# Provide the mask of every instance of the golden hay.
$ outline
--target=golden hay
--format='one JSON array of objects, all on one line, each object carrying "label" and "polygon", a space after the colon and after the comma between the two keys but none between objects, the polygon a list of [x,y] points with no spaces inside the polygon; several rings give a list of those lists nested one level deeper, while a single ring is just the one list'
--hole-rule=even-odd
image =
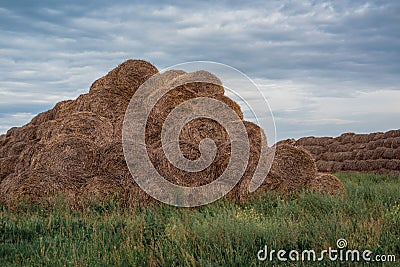
[{"label": "golden hay", "polygon": [[334,176],[330,174],[325,174],[319,173],[311,180],[308,186],[311,190],[318,192],[322,194],[339,195],[345,196],[346,198],[347,194],[346,190],[340,180]]},{"label": "golden hay", "polygon": [[[125,113],[131,98],[144,81],[159,71],[154,66],[147,62],[139,60],[128,60],[93,83],[88,94],[81,95],[75,100],[61,101],[52,109],[37,115],[27,126],[10,129],[6,135],[0,136],[0,177],[1,181],[0,196],[1,201],[15,204],[25,199],[35,202],[46,202],[48,198],[63,194],[75,204],[96,203],[111,198],[126,206],[144,205],[155,201],[136,184],[127,167],[122,146],[122,129]],[[215,142],[217,150],[213,162],[203,170],[198,172],[188,172],[177,168],[168,160],[161,145],[161,133],[163,124],[172,110],[185,101],[199,97],[207,97],[218,100],[226,104],[243,120],[243,114],[239,105],[225,95],[222,83],[217,77],[206,71],[187,73],[177,70],[170,70],[160,75],[162,82],[159,86],[174,88],[164,95],[155,105],[150,113],[146,127],[146,142],[148,155],[157,171],[169,181],[182,186],[199,186],[207,184],[220,177],[229,164],[232,144],[227,131],[218,123],[212,119],[202,118],[192,120],[182,128],[179,138],[179,147],[185,158],[195,160],[201,157],[199,147],[202,140],[209,138]],[[276,189],[288,193],[304,189],[317,173],[315,163],[309,154],[303,149],[281,142],[277,147],[277,152],[272,168],[260,190]],[[250,148],[250,155],[246,169],[237,186],[226,197],[241,202],[249,199],[248,187],[260,159],[261,147],[261,128],[252,123],[243,121],[249,138]],[[306,138],[295,143],[301,145],[308,140],[314,143],[310,149],[314,154],[329,153],[347,149],[335,139]],[[380,168],[395,168],[397,162],[389,164],[373,161]],[[374,146],[380,144],[379,139],[374,138]],[[157,88],[148,88],[156,93]],[[397,143],[392,140],[391,147]],[[331,164],[333,170],[337,165]],[[387,147],[389,143],[381,143]],[[358,152],[353,152],[355,158]]]},{"label": "golden hay", "polygon": [[301,146],[300,142],[298,143],[296,143],[296,140],[292,138],[287,139],[283,140],[282,140],[278,142],[277,141],[277,145],[288,144],[288,145],[292,145],[296,146],[297,145]]},{"label": "golden hay", "polygon": [[37,138],[37,126],[35,125],[28,124],[24,126],[19,128],[15,133],[13,136],[13,138],[17,141],[23,141],[36,140]]},{"label": "golden hay", "polygon": [[261,135],[262,129],[257,125],[251,122],[243,121],[248,135],[250,148],[248,161],[246,169],[242,177],[239,182],[234,189],[229,192],[226,197],[237,201],[241,203],[245,202],[250,196],[249,189],[249,185],[252,179],[255,172],[260,159],[261,151]]},{"label": "golden hay", "polygon": [[120,96],[126,101],[130,101],[130,100],[136,91],[140,86],[144,82],[159,71],[151,64],[142,60],[128,60],[121,64],[110,72],[104,77],[94,82],[90,90],[91,94],[99,90],[104,90],[112,94]]},{"label": "golden hay", "polygon": [[221,145],[229,140],[229,136],[225,129],[217,122],[211,119],[207,118],[199,118],[191,121],[183,127],[180,134],[179,139],[185,142],[192,142],[198,145],[202,139],[208,138],[213,139],[217,145]]},{"label": "golden hay", "polygon": [[390,170],[395,170],[393,171],[398,170],[399,172],[400,168],[400,160],[393,159],[389,161],[386,164],[386,168]]},{"label": "golden hay", "polygon": [[400,129],[398,130],[391,130],[384,133],[383,138],[393,138],[400,137]]},{"label": "golden hay", "polygon": [[[178,185],[191,187],[204,185],[210,183],[218,178],[223,173],[227,166],[230,155],[230,144],[224,144],[218,148],[214,161],[206,168],[199,172],[189,172],[179,169],[169,162],[165,155],[162,147],[156,148],[148,151],[150,159],[158,173],[167,180]],[[199,149],[198,144],[181,141],[179,145],[183,156],[190,160],[195,160],[201,156]]]},{"label": "golden hay", "polygon": [[83,180],[98,174],[98,164],[96,161],[96,153],[98,149],[97,145],[83,136],[75,135],[62,135],[57,138],[45,145],[45,146],[32,160],[33,169],[42,169],[59,176],[68,176],[75,179]]},{"label": "golden hay", "polygon": [[9,156],[11,157],[0,158],[0,182],[4,179],[9,175],[13,173],[15,169],[16,162],[18,158],[18,156]]},{"label": "golden hay", "polygon": [[62,196],[66,202],[73,202],[76,193],[79,187],[79,181],[63,176],[55,175],[45,170],[30,170],[18,175],[10,175],[0,183],[0,202],[4,203],[12,207],[24,202],[24,201],[28,201],[31,203],[43,203],[47,200],[56,197]]},{"label": "golden hay", "polygon": [[108,92],[98,90],[100,91],[95,91],[89,94],[85,94],[78,97],[76,101],[76,111],[82,111],[91,112],[103,117],[110,119],[111,121],[115,121],[120,116],[124,115],[129,103],[129,100],[127,100],[121,96],[117,96]]},{"label": "golden hay", "polygon": [[318,171],[323,172],[334,172],[333,168],[334,164],[334,162],[332,161],[325,161],[321,160],[317,162],[316,163]]},{"label": "golden hay", "polygon": [[8,156],[12,156],[19,155],[26,147],[29,141],[25,142],[26,141],[15,141],[10,143],[8,149],[7,148],[8,154]]},{"label": "golden hay", "polygon": [[63,118],[77,112],[77,104],[76,100],[66,100],[56,104],[54,108],[51,110],[49,115],[50,119],[49,120],[57,119],[59,118]]},{"label": "golden hay", "polygon": [[[174,109],[180,104],[184,102],[197,97],[193,92],[182,89],[177,88],[170,91],[161,98],[154,107],[150,113],[149,117],[147,121],[146,130],[146,144],[153,145],[151,144],[159,143],[161,139],[161,132],[163,124],[170,112]],[[240,118],[243,118],[243,115],[238,104],[225,96],[216,95],[211,97],[223,102],[226,104],[236,112]]]},{"label": "golden hay", "polygon": [[47,121],[54,119],[54,111],[55,110],[51,109],[37,115],[31,120],[30,124],[35,125],[39,125]]},{"label": "golden hay", "polygon": [[48,142],[60,135],[77,134],[87,137],[90,140],[100,145],[111,141],[113,137],[113,126],[109,119],[100,116],[94,113],[90,112],[77,112],[65,117],[59,119],[46,122],[39,126],[38,133],[42,142]]},{"label": "golden hay", "polygon": [[224,95],[224,88],[220,79],[214,75],[206,71],[203,70],[190,73],[182,73],[178,76],[171,79],[169,84],[173,88],[180,88],[180,90],[189,91],[194,93],[195,95],[209,97],[209,96]]},{"label": "golden hay", "polygon": [[18,158],[16,162],[15,173],[16,174],[20,174],[30,169],[31,169],[32,157],[33,159],[34,155],[38,154],[44,146],[44,144],[36,142],[37,141],[29,141],[24,150],[20,153]]},{"label": "golden hay", "polygon": [[306,185],[314,178],[317,173],[317,168],[313,159],[309,153],[301,147],[297,147],[286,144],[276,145],[275,157],[270,171],[263,185],[263,187],[274,190],[282,191],[286,193],[294,192],[298,192],[305,188]]},{"label": "golden hay", "polygon": [[132,207],[140,205],[145,205],[151,202],[156,202],[138,186],[131,176],[121,176],[103,175],[93,177],[87,180],[83,187],[80,190],[78,194],[78,201],[80,206],[97,205],[109,200],[115,201],[123,207]]},{"label": "golden hay", "polygon": [[120,176],[129,175],[130,173],[126,163],[123,151],[122,143],[121,139],[110,143],[100,148],[98,152],[97,161],[101,169],[102,173],[116,176]]},{"label": "golden hay", "polygon": [[120,116],[113,122],[113,139],[116,140],[122,140],[122,132],[124,119],[124,115]]}]

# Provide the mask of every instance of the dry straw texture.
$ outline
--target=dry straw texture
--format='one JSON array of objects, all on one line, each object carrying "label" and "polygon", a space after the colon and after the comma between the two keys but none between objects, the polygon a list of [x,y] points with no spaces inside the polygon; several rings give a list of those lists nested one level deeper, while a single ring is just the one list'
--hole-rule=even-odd
[{"label": "dry straw texture", "polygon": [[341,194],[339,195],[347,196],[347,193],[343,185],[340,180],[336,177],[330,174],[324,174],[320,173],[317,175],[311,180],[309,185],[310,189],[316,191],[320,193],[334,195]]},{"label": "dry straw texture", "polygon": [[[62,195],[75,206],[97,203],[111,198],[126,206],[144,205],[155,201],[138,186],[128,170],[122,147],[122,130],[125,112],[131,98],[143,82],[158,72],[154,66],[142,60],[128,60],[92,84],[89,93],[81,95],[75,100],[61,101],[52,109],[38,115],[27,125],[10,129],[5,135],[0,136],[0,202],[13,206],[24,201],[46,203],[50,198]],[[194,160],[200,157],[199,143],[206,138],[211,138],[215,143],[217,150],[215,160],[201,172],[187,172],[173,166],[167,159],[161,144],[161,132],[163,124],[170,112],[180,104],[190,99],[198,97],[208,97],[224,102],[243,119],[243,114],[238,104],[224,95],[224,88],[221,81],[211,73],[204,71],[189,73],[177,70],[171,70],[162,74],[163,86],[174,88],[160,99],[151,111],[146,127],[146,143],[149,157],[157,170],[161,174],[168,180],[179,185],[188,186],[204,185],[218,178],[228,166],[231,154],[231,142],[227,131],[216,121],[206,118],[195,119],[185,125],[179,134],[180,150],[187,159]],[[295,140],[291,140],[277,146],[277,152],[271,171],[259,192],[263,190],[279,190],[288,193],[304,189],[314,181],[320,181],[320,187],[328,193],[335,191],[337,184],[332,183],[332,179],[318,178],[314,161],[308,153],[301,148],[293,146]],[[261,128],[251,122],[243,121],[248,134],[250,146],[250,157],[243,177],[227,197],[240,202],[246,201],[249,196],[248,187],[259,161],[261,149]],[[379,156],[388,157],[399,155],[399,133],[384,135],[391,140],[381,144],[386,148],[397,148],[393,153],[379,150]],[[297,142],[303,145],[312,142],[314,154],[325,150],[319,148],[322,142],[311,137]],[[396,169],[400,165],[396,161],[386,165],[386,169]],[[373,142],[381,140],[369,136],[363,139]],[[345,163],[350,156],[340,155]],[[207,78],[210,83],[199,82]],[[346,142],[351,144],[349,136]]]},{"label": "dry straw texture", "polygon": [[317,175],[317,168],[313,159],[309,153],[305,150],[288,144],[283,143],[276,146],[275,158],[270,171],[263,185],[269,189],[276,189],[287,193],[298,192],[306,188],[307,184]]},{"label": "dry straw texture", "polygon": [[309,151],[316,161],[319,171],[324,172],[360,172],[395,175],[400,175],[400,168],[397,166],[400,159],[400,130],[392,130],[384,133],[361,134],[347,133],[335,138],[329,137],[307,137],[299,139],[295,143],[296,146],[300,146]]}]

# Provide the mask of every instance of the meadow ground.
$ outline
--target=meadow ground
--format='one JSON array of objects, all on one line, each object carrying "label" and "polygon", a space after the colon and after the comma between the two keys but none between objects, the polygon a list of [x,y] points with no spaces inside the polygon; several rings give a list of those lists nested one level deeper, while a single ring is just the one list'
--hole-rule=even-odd
[{"label": "meadow ground", "polygon": [[[259,262],[256,254],[267,245],[269,250],[286,250],[286,259],[290,250],[314,250],[318,253],[330,247],[335,250],[337,240],[343,238],[347,240],[347,249],[370,250],[372,259],[376,255],[395,255],[396,263],[386,263],[382,266],[400,266],[400,177],[392,177],[362,174],[337,174],[349,193],[347,198],[324,196],[309,192],[304,192],[297,198],[283,200],[281,194],[269,193],[258,197],[245,205],[239,205],[224,201],[218,201],[210,205],[194,209],[179,208],[163,205],[128,210],[120,208],[111,201],[100,205],[94,205],[80,211],[72,211],[60,202],[55,203],[53,208],[45,209],[39,206],[25,207],[12,211],[0,206],[0,266],[17,266],[21,265],[36,266],[215,266],[362,266],[367,264],[362,260],[358,263],[347,261],[331,261],[326,255],[323,261],[279,261],[275,253],[272,262],[268,259]],[[367,266],[381,266],[381,263],[373,262]]]}]

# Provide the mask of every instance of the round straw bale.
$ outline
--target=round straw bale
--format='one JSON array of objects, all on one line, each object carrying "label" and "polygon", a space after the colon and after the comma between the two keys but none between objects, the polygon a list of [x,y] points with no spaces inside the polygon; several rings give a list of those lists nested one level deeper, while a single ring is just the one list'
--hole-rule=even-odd
[{"label": "round straw bale", "polygon": [[400,137],[397,137],[393,139],[392,144],[392,148],[395,149],[399,148],[400,146]]},{"label": "round straw bale", "polygon": [[360,144],[368,143],[369,139],[368,141],[369,137],[368,139],[368,134],[358,134],[354,136],[353,139],[355,143]]},{"label": "round straw bale", "polygon": [[391,130],[386,132],[383,137],[386,138],[393,138],[400,137],[400,129],[396,130]]},{"label": "round straw bale", "polygon": [[320,154],[318,160],[315,161],[329,161],[328,158],[328,154],[331,154],[328,152],[323,152],[325,153],[321,153],[321,156]]},{"label": "round straw bale", "polygon": [[320,160],[322,161],[317,161],[316,163],[318,171],[325,172],[332,172],[333,170],[333,166],[334,162],[330,161],[324,161]]},{"label": "round straw bale", "polygon": [[310,145],[312,146],[308,146],[304,148],[309,152],[315,157],[321,153],[322,151],[322,147],[318,145]]},{"label": "round straw bale", "polygon": [[355,144],[353,147],[353,149],[357,149],[364,150],[367,148],[367,143],[357,143],[359,144]]},{"label": "round straw bale", "polygon": [[311,190],[315,191],[322,194],[339,195],[346,197],[347,195],[346,189],[338,178],[330,174],[325,174],[319,173],[311,180],[308,186]]},{"label": "round straw bale", "polygon": [[[217,179],[224,171],[229,163],[230,153],[230,144],[225,144],[217,148],[217,152],[213,162],[208,167],[201,171],[197,172],[189,172],[179,169],[169,162],[164,153],[162,147],[157,148],[149,151],[149,156],[154,166],[160,175],[170,182],[183,186],[189,186],[189,187],[205,185]],[[180,141],[180,149],[185,158],[191,160],[195,160],[201,157],[198,144]]]},{"label": "round straw bale", "polygon": [[387,148],[383,150],[385,151],[384,152],[382,156],[385,159],[393,159],[394,157],[394,153],[393,149]]},{"label": "round straw bale", "polygon": [[283,144],[276,147],[275,157],[270,171],[264,183],[269,189],[277,189],[286,192],[297,192],[303,189],[306,185],[317,173],[317,167],[311,155],[305,150],[299,147]]},{"label": "round straw bale", "polygon": [[260,158],[262,141],[261,137],[262,129],[257,125],[251,122],[247,121],[243,121],[245,127],[248,135],[250,148],[248,161],[246,169],[242,177],[238,183],[226,196],[228,199],[232,199],[241,203],[247,200],[251,195],[248,188],[251,181],[258,165]]},{"label": "round straw bale", "polygon": [[3,201],[12,206],[16,206],[25,201],[29,201],[29,203],[44,203],[51,198],[61,196],[68,202],[74,200],[75,194],[78,191],[79,183],[69,177],[61,176],[50,173],[46,170],[30,170],[18,175],[11,175],[2,181],[0,191]]},{"label": "round straw bale", "polygon": [[16,174],[20,174],[32,168],[32,158],[39,153],[44,146],[44,144],[36,142],[37,141],[29,141],[23,151],[20,154],[16,163],[15,172]]},{"label": "round straw bale", "polygon": [[176,77],[170,81],[170,86],[175,87],[181,87],[185,90],[190,91],[194,93],[198,96],[207,96],[220,95],[224,95],[224,88],[222,84],[221,80],[214,75],[209,72],[202,70],[194,72],[182,74]]},{"label": "round straw bale", "polygon": [[362,165],[366,168],[364,168],[359,171],[363,172],[367,172],[371,171],[375,169],[375,165],[374,164],[375,160],[369,159],[362,161],[366,163]]},{"label": "round straw bale", "polygon": [[161,133],[163,124],[168,115],[175,107],[184,102],[196,96],[192,93],[186,90],[180,89],[175,88],[163,96],[154,106],[149,115],[146,126],[146,144],[152,144],[158,142],[161,138]]},{"label": "round straw bale", "polygon": [[130,101],[124,98],[125,97],[115,95],[105,91],[95,91],[89,94],[81,95],[76,101],[76,111],[84,111],[96,113],[98,115],[112,120],[112,121],[116,120],[120,116],[124,115]]},{"label": "round straw bale", "polygon": [[29,124],[23,126],[18,128],[18,130],[13,134],[13,138],[17,141],[23,141],[36,140],[37,138],[37,132],[36,134],[37,128],[39,126],[33,125],[29,123]]},{"label": "round straw bale", "polygon": [[91,202],[100,203],[106,200],[122,200],[122,202],[126,202],[125,198],[126,190],[121,183],[119,178],[113,176],[107,175],[97,176],[91,178],[87,180],[81,189],[79,197],[79,201],[82,202],[88,201]]},{"label": "round straw bale", "polygon": [[383,147],[384,145],[385,139],[381,139],[374,141],[376,147]]},{"label": "round straw bale", "polygon": [[[180,104],[190,99],[197,97],[195,93],[179,86],[178,88],[173,89],[163,96],[156,104],[151,111],[147,122],[146,129],[146,144],[153,144],[159,142],[161,135],[162,126],[169,113]],[[233,109],[239,116],[241,118],[243,118],[243,115],[238,104],[232,100],[225,96],[221,95],[215,95],[211,97],[223,102]]]},{"label": "round straw bale", "polygon": [[343,162],[333,162],[332,168],[332,172],[339,172],[344,170]]},{"label": "round straw bale", "polygon": [[89,92],[95,91],[96,89],[100,89],[100,90],[104,89],[105,86],[107,81],[108,76],[106,75],[94,81],[90,87]]},{"label": "round straw bale", "polygon": [[356,162],[355,160],[357,168],[356,166],[357,171],[362,172],[368,172],[370,170],[370,166],[368,165],[367,161],[363,160],[357,160]]},{"label": "round straw bale", "polygon": [[220,101],[225,103],[227,105],[233,110],[234,110],[241,119],[243,119],[243,114],[239,105],[234,101],[228,97],[224,95],[216,95],[212,97]]},{"label": "round straw bale", "polygon": [[121,96],[125,101],[129,101],[140,86],[142,84],[149,78],[158,72],[157,68],[148,62],[141,60],[127,60],[114,69],[101,79],[98,80],[91,86],[90,93],[94,93],[100,89],[105,89],[108,93]]},{"label": "round straw bale", "polygon": [[122,176],[126,175],[130,173],[126,163],[123,150],[122,141],[120,140],[116,140],[100,148],[98,152],[98,162],[101,169],[105,173],[116,176]]},{"label": "round straw bale", "polygon": [[376,147],[376,145],[374,141],[369,141],[371,142],[367,143],[367,145],[366,149],[369,150],[374,150]]},{"label": "round straw bale", "polygon": [[116,201],[123,207],[131,207],[141,205],[145,205],[151,202],[155,202],[155,200],[142,190],[136,183],[131,176],[120,176],[102,175],[93,177],[87,180],[85,184],[81,189],[79,193],[79,201],[81,205],[100,204],[108,200]]},{"label": "round straw bale", "polygon": [[372,159],[380,159],[382,158],[385,151],[385,148],[382,147],[378,147],[374,150],[373,151]]},{"label": "round straw bale", "polygon": [[319,139],[318,137],[315,143],[318,146],[325,147],[330,144],[334,142],[335,141],[334,138],[330,137],[320,137]]},{"label": "round straw bale", "polygon": [[346,160],[348,160],[352,159],[352,152],[339,152],[335,154],[335,161],[342,162]]},{"label": "round straw bale", "polygon": [[295,139],[291,138],[283,140],[281,140],[275,144],[278,144],[276,145],[287,144],[296,146],[298,145]]},{"label": "round straw bale", "polygon": [[0,181],[1,181],[9,175],[15,171],[15,167],[18,156],[14,155],[15,156],[4,157],[6,158],[0,158]]},{"label": "round straw bale", "polygon": [[16,141],[14,142],[9,144],[8,151],[8,156],[13,156],[17,155],[17,156],[24,150],[27,145],[27,142],[25,141]]},{"label": "round straw bale", "polygon": [[355,136],[355,133],[351,132],[347,133],[345,133],[341,134],[338,138],[337,136],[337,140],[343,144],[352,143],[353,141],[353,136]]},{"label": "round straw bale", "polygon": [[392,148],[392,144],[394,140],[394,138],[387,138],[383,140],[383,147],[388,148]]},{"label": "round straw bale", "polygon": [[337,151],[335,152],[344,152],[351,151],[351,147],[352,147],[350,143],[345,143],[347,144],[342,144],[337,147]]},{"label": "round straw bale", "polygon": [[400,170],[400,160],[392,159],[390,160],[388,160],[386,164],[386,168],[390,170]]},{"label": "round straw bale", "polygon": [[332,153],[337,152],[338,152],[338,148],[340,144],[338,141],[334,141],[334,142],[328,145],[328,152],[334,152]]},{"label": "round straw bale", "polygon": [[56,119],[71,115],[73,113],[77,112],[77,104],[76,100],[64,100],[66,101],[62,101],[56,104],[52,111],[52,119]]},{"label": "round straw bale", "polygon": [[345,160],[343,163],[343,168],[341,169],[346,170],[353,171],[357,171],[358,167],[357,165],[357,161],[351,160]]},{"label": "round straw bale", "polygon": [[311,137],[303,137],[296,141],[296,145],[298,146],[302,145],[300,146],[304,146],[315,145],[317,143],[317,139],[313,136],[309,136]]},{"label": "round straw bale", "polygon": [[384,138],[384,133],[383,132],[379,132],[377,133],[376,133],[373,140],[375,140],[373,141],[379,140]]},{"label": "round straw bale", "polygon": [[94,113],[90,112],[78,112],[70,115],[66,117],[55,120],[49,121],[39,126],[39,130],[38,131],[40,134],[42,142],[48,142],[52,139],[60,135],[77,134],[84,136],[93,141],[97,144],[101,144],[106,143],[111,141],[113,137],[113,126],[109,119],[100,116]]},{"label": "round straw bale", "polygon": [[400,147],[395,148],[397,149],[393,149],[393,158],[396,159],[400,159]]},{"label": "round straw bale", "polygon": [[14,138],[15,136],[15,135],[21,127],[13,127],[11,128],[7,131],[6,136],[8,138]]},{"label": "round straw bale", "polygon": [[363,150],[357,150],[356,153],[355,159],[358,160],[364,160],[365,158],[365,151]]},{"label": "round straw bale", "polygon": [[43,169],[60,176],[69,176],[75,179],[79,179],[84,180],[97,174],[98,168],[95,158],[96,152],[98,148],[95,143],[94,143],[83,136],[75,135],[66,135],[64,136],[60,136],[47,144],[32,160],[33,167],[36,169]]},{"label": "round straw bale", "polygon": [[6,142],[7,138],[5,134],[1,134],[3,135],[0,135],[0,147],[4,145]]},{"label": "round straw bale", "polygon": [[365,151],[364,152],[364,159],[373,159],[374,150],[367,150]]},{"label": "round straw bale", "polygon": [[229,136],[225,129],[216,121],[208,118],[199,118],[191,121],[185,125],[182,129],[180,133],[179,140],[186,142],[193,142],[191,143],[199,144],[202,139],[208,138],[213,139],[217,146],[229,141]]},{"label": "round straw bale", "polygon": [[54,111],[55,110],[51,109],[37,115],[31,120],[31,124],[34,125],[39,125],[47,121],[54,119]]},{"label": "round straw bale", "polygon": [[330,161],[334,161],[335,159],[336,153],[328,152],[326,153],[325,153],[324,157],[325,159],[323,160]]},{"label": "round straw bale", "polygon": [[9,153],[8,152],[10,148],[14,143],[14,140],[11,138],[8,138],[13,140],[11,142],[7,142],[5,145],[1,146],[0,147],[0,158],[7,157]]},{"label": "round straw bale", "polygon": [[387,161],[386,159],[379,159],[375,160],[376,165],[375,169],[384,169],[386,167]]}]

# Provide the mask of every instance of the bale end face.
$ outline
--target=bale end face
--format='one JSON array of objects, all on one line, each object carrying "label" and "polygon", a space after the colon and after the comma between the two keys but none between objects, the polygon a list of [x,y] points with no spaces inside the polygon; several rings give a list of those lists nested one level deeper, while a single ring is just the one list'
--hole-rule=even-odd
[{"label": "bale end face", "polygon": [[311,180],[308,186],[309,188],[310,189],[316,192],[323,194],[337,195],[341,195],[345,197],[347,196],[347,193],[345,188],[339,179],[331,174],[327,174],[319,173]]}]

